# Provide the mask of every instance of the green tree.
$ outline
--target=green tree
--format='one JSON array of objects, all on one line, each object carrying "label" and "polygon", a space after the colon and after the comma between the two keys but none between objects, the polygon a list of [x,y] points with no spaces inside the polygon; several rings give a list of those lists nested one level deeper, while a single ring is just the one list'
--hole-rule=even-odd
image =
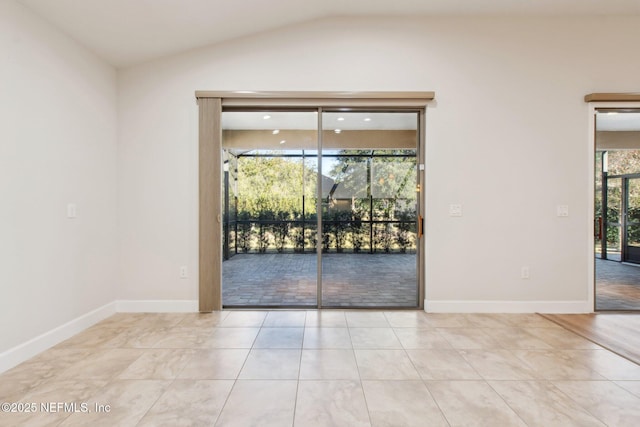
[{"label": "green tree", "polygon": [[[237,156],[237,187],[238,219],[252,223],[253,225],[243,222],[239,228],[239,243],[244,253],[253,247],[252,242],[256,243],[256,250],[262,254],[275,245],[277,252],[283,252],[291,241],[299,252],[305,240],[288,235],[292,232],[291,222],[303,220],[303,210],[306,221],[316,212],[316,172],[312,166],[298,157],[281,157],[282,152],[270,151],[268,152],[259,152]],[[253,237],[247,236],[253,229]]]},{"label": "green tree", "polygon": [[362,221],[375,220],[397,221],[406,222],[402,227],[395,227],[389,224],[377,224],[373,227],[372,246],[373,252],[379,249],[390,253],[395,246],[403,253],[414,240],[411,235],[411,223],[416,221],[416,163],[414,150],[340,150],[330,171],[330,176],[335,180],[333,192],[324,203],[325,208],[322,214],[329,220],[334,216],[332,211],[344,209],[344,203],[338,203],[350,198],[351,240],[354,252],[360,252],[363,242]]}]

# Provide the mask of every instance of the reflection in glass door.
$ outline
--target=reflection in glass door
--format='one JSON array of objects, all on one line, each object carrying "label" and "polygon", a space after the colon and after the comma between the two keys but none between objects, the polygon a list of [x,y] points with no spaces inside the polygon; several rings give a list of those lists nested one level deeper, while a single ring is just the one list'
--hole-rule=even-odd
[{"label": "reflection in glass door", "polygon": [[325,112],[322,116],[323,131],[322,136],[322,307],[418,307],[417,246],[418,198],[417,183],[418,112]]}]

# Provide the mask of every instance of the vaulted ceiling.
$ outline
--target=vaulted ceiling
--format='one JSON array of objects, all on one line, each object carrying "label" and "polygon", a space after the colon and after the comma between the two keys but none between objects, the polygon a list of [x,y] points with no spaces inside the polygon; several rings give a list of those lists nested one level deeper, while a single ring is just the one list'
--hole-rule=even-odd
[{"label": "vaulted ceiling", "polygon": [[636,0],[17,0],[118,68],[124,67],[167,55],[285,26],[332,16],[368,16],[391,15],[397,16],[492,15],[534,15],[557,16],[594,15],[640,15],[640,1]]}]

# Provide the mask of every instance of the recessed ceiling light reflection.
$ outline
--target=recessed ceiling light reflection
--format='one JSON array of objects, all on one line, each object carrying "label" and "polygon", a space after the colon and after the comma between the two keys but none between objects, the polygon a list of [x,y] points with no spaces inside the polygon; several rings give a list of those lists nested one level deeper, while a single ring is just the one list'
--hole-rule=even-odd
[{"label": "recessed ceiling light reflection", "polygon": [[364,121],[367,122],[371,121],[371,118],[367,117],[368,118],[364,118]]},{"label": "recessed ceiling light reflection", "polygon": [[286,140],[282,140],[281,139],[280,144],[285,144],[286,142]]},{"label": "recessed ceiling light reflection", "polygon": [[271,116],[269,115],[264,115],[263,118],[265,120],[267,120],[271,118]]},{"label": "recessed ceiling light reflection", "polygon": [[338,117],[337,120],[340,121],[344,121],[345,120],[344,117]]},{"label": "recessed ceiling light reflection", "polygon": [[279,134],[280,130],[276,129],[272,131],[272,134],[276,135]]},{"label": "recessed ceiling light reflection", "polygon": [[340,134],[341,133],[341,129],[336,129],[333,131],[337,134]]}]

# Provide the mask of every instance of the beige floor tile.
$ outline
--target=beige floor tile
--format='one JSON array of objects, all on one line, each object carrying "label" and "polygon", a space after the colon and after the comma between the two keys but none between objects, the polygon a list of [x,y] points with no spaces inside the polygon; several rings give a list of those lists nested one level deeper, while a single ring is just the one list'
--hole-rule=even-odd
[{"label": "beige floor tile", "polygon": [[187,327],[212,328],[218,326],[226,317],[230,313],[227,311],[216,311],[218,312],[204,313],[186,313],[182,321],[176,326],[179,327]]},{"label": "beige floor tile", "polygon": [[234,381],[216,380],[175,380],[142,419],[137,427],[176,426],[193,427],[200,426],[212,426],[218,417],[233,386]]},{"label": "beige floor tile", "polygon": [[239,376],[240,379],[270,379],[297,379],[299,373],[301,354],[301,350],[287,349],[253,349],[250,352]]},{"label": "beige floor tile", "polygon": [[427,313],[426,318],[428,322],[432,327],[437,328],[473,328],[474,324],[467,319],[463,314],[439,313]]},{"label": "beige floor tile", "polygon": [[[80,409],[83,402],[87,402],[89,398],[97,393],[108,382],[104,381],[85,381],[69,380],[57,381],[53,380],[27,393],[20,400],[0,400],[4,402],[16,402],[29,403],[35,412],[7,413],[0,412],[0,425],[7,426],[49,426],[56,425],[69,416],[75,408]],[[58,402],[69,405],[66,409],[64,406],[57,406]]]},{"label": "beige floor tile", "polygon": [[267,311],[231,311],[219,325],[221,327],[261,327],[267,315]]},{"label": "beige floor tile", "polygon": [[249,352],[249,349],[201,349],[195,351],[191,357],[186,363],[177,377],[181,379],[209,380],[222,379],[236,379],[246,360]]},{"label": "beige floor tile", "polygon": [[571,380],[604,380],[605,378],[591,369],[577,362],[561,352],[551,350],[513,350],[512,352],[527,365],[532,368],[538,378],[550,380],[562,379]]},{"label": "beige floor tile", "polygon": [[0,425],[16,426],[65,425],[145,426],[180,425],[287,425],[306,426],[325,425],[482,425],[499,426],[520,425],[543,426],[640,425],[640,367],[534,314],[433,314],[420,311],[293,310],[289,311],[252,310],[209,313],[118,313],[20,365],[0,375],[0,401],[66,402],[111,405],[110,413],[76,413],[0,414]]},{"label": "beige floor tile", "polygon": [[289,348],[298,349],[302,347],[304,328],[286,327],[282,327],[272,328],[262,327],[253,345],[253,348],[278,348],[285,349]]},{"label": "beige floor tile", "polygon": [[403,348],[408,349],[452,349],[453,347],[449,343],[436,329],[416,328],[394,328],[394,331]]},{"label": "beige floor tile", "polygon": [[348,328],[340,328],[336,327],[326,328],[307,327],[304,332],[303,348],[308,349],[350,349],[353,347]]},{"label": "beige floor tile", "polygon": [[454,349],[490,349],[498,347],[496,341],[485,333],[486,329],[482,328],[437,328],[436,330]]},{"label": "beige floor tile", "polygon": [[599,419],[608,426],[625,427],[637,427],[640,423],[640,399],[611,381],[555,381],[552,383],[563,392],[568,395],[583,408]]},{"label": "beige floor tile", "polygon": [[490,427],[527,426],[522,420],[487,383],[483,381],[427,381],[427,386],[433,397],[449,422],[453,426],[485,426]]},{"label": "beige floor tile", "polygon": [[302,354],[299,379],[304,380],[359,380],[359,374],[353,350],[338,350],[324,349],[322,350],[303,350]]},{"label": "beige floor tile", "polygon": [[351,328],[389,328],[390,325],[383,312],[373,311],[349,311],[345,313],[348,326]]},{"label": "beige floor tile", "polygon": [[88,357],[95,354],[95,350],[91,349],[60,348],[54,347],[19,365],[2,374],[1,378],[3,382],[29,382],[33,386],[59,377],[67,369],[75,364],[84,360]]},{"label": "beige floor tile", "polygon": [[117,313],[101,321],[95,326],[114,327],[125,328],[136,325],[145,319],[150,313]]},{"label": "beige floor tile", "polygon": [[307,311],[306,315],[305,326],[308,328],[314,328],[318,327],[327,328],[331,328],[336,327],[343,328],[347,327],[345,312],[341,311]]},{"label": "beige floor tile", "polygon": [[94,354],[98,349],[79,348],[75,349],[60,349],[56,347],[52,347],[30,359],[21,365],[22,366],[32,363],[41,363],[57,368],[68,366],[87,357],[87,355]]},{"label": "beige floor tile", "polygon": [[419,427],[428,426],[432,427],[449,426],[442,413],[436,404],[426,386],[422,381],[363,381],[363,387],[372,425],[376,427],[411,426]]},{"label": "beige floor tile", "polygon": [[[56,426],[66,418],[72,414],[68,411],[66,412],[62,409],[58,411],[53,405],[53,412],[46,412],[47,410],[41,408],[40,403],[30,402],[21,399],[17,401],[13,400],[9,401],[13,405],[8,408],[0,411],[0,425],[14,427],[41,427]],[[4,406],[6,401],[0,401]]]},{"label": "beige floor tile", "polygon": [[505,317],[491,313],[470,313],[462,315],[465,318],[472,328],[502,328],[511,326]]},{"label": "beige floor tile", "polygon": [[104,347],[111,341],[119,335],[127,331],[127,326],[114,323],[110,323],[104,324],[100,323],[89,328],[79,333],[55,346],[56,349],[77,348],[97,348]]},{"label": "beige floor tile", "polygon": [[552,349],[552,347],[544,341],[530,334],[521,328],[506,327],[504,328],[488,328],[484,330],[485,334],[492,338],[497,343],[496,347],[506,349]]},{"label": "beige floor tile", "polygon": [[351,327],[349,331],[351,338],[353,348],[364,349],[401,349],[402,346],[392,328],[375,328]]},{"label": "beige floor tile", "polygon": [[481,379],[480,375],[470,366],[457,350],[445,350],[428,349],[424,350],[407,350],[407,353],[414,366],[422,378],[426,380],[477,380]]},{"label": "beige floor tile", "polygon": [[[120,427],[135,426],[170,385],[172,381],[154,380],[116,380],[105,386],[99,393],[88,399],[90,413],[73,413],[59,425],[63,426],[102,426],[109,427],[116,426]],[[108,411],[95,411],[96,404],[102,407],[108,407]]]},{"label": "beige floor tile", "polygon": [[497,318],[499,318],[506,324],[513,327],[548,328],[553,329],[564,329],[564,328],[536,313],[512,313],[506,314],[492,314]]},{"label": "beige floor tile", "polygon": [[166,331],[163,335],[153,346],[155,348],[176,348],[185,349],[206,348],[209,344],[212,332],[198,327],[175,327]]},{"label": "beige floor tile", "polygon": [[569,397],[547,381],[489,381],[490,385],[521,418],[531,427],[536,426],[543,427],[552,426],[601,427],[605,425],[578,405]]},{"label": "beige floor tile", "polygon": [[469,364],[486,380],[530,380],[537,379],[540,374],[534,371],[530,368],[512,352],[508,350],[461,350],[460,353]]},{"label": "beige floor tile", "polygon": [[431,327],[427,319],[425,311],[415,311],[399,311],[385,312],[384,314],[389,324],[395,328],[429,328]]},{"label": "beige floor tile", "polygon": [[16,402],[21,401],[26,393],[38,385],[52,381],[53,380],[43,381],[36,379],[27,379],[23,380],[6,378],[0,375],[0,403],[5,402]]},{"label": "beige floor tile", "polygon": [[348,426],[352,427],[363,426],[370,426],[370,422],[362,388],[360,381],[300,381],[297,395],[295,415],[295,425],[321,427]]},{"label": "beige floor tile", "polygon": [[170,334],[173,329],[168,327],[161,328],[143,327],[134,326],[120,333],[110,340],[104,343],[101,347],[108,348],[153,348],[155,344]]},{"label": "beige floor tile", "polygon": [[356,361],[362,379],[377,380],[412,380],[421,379],[413,364],[404,350],[386,350],[355,350]]},{"label": "beige floor tile", "polygon": [[143,354],[118,376],[119,379],[175,379],[194,353],[193,349],[150,349],[148,350],[143,350]]},{"label": "beige floor tile", "polygon": [[567,330],[560,328],[523,327],[526,332],[540,339],[548,344],[555,349],[601,349],[600,346]]},{"label": "beige floor tile", "polygon": [[610,380],[640,380],[640,366],[630,361],[607,350],[602,349],[600,350],[561,350],[562,353],[579,363],[593,370]]},{"label": "beige floor tile", "polygon": [[62,371],[58,378],[63,379],[81,379],[106,380],[115,378],[119,375],[140,357],[145,351],[141,349],[103,349],[95,351],[82,360],[75,363]]},{"label": "beige floor tile", "polygon": [[635,396],[640,397],[640,381],[615,381],[616,384],[635,395]]},{"label": "beige floor tile", "polygon": [[220,427],[226,426],[235,427],[253,427],[257,426],[264,427],[277,427],[293,425],[297,386],[297,381],[248,381],[238,380],[234,386],[215,426]]},{"label": "beige floor tile", "polygon": [[68,401],[84,401],[98,393],[109,382],[105,380],[83,380],[58,380],[52,381],[24,395],[25,401],[47,402]]},{"label": "beige floor tile", "polygon": [[163,329],[175,327],[181,323],[187,315],[186,313],[141,313],[142,315],[140,319],[135,323],[137,327]]},{"label": "beige floor tile", "polygon": [[251,348],[253,345],[260,330],[259,328],[248,328],[237,327],[233,328],[216,328],[206,341],[206,346],[210,348],[226,348],[230,349],[237,348]]},{"label": "beige floor tile", "polygon": [[304,327],[306,318],[306,311],[272,311],[268,313],[262,326],[265,327]]}]

